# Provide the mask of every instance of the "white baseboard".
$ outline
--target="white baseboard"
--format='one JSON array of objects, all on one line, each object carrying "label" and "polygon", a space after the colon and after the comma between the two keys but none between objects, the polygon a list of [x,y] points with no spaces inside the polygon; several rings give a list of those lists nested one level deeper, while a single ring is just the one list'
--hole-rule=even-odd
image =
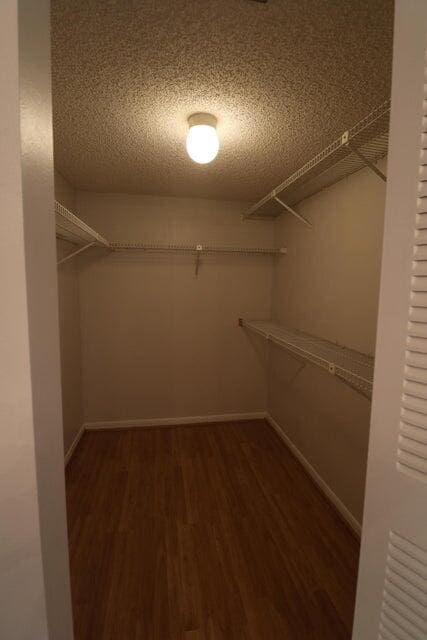
[{"label": "white baseboard", "polygon": [[84,429],[89,430],[116,429],[137,427],[142,428],[161,427],[222,422],[243,421],[265,419],[267,414],[264,412],[254,412],[252,413],[240,413],[183,417],[169,418],[135,419],[129,420],[90,422],[84,424]]},{"label": "white baseboard", "polygon": [[361,534],[361,525],[323,479],[315,469],[308,461],[300,451],[293,443],[276,420],[271,415],[267,413],[266,418],[267,421],[277,433],[295,457],[302,465],[327,498],[358,537],[360,538]]},{"label": "white baseboard", "polygon": [[70,460],[77,446],[85,431],[85,425],[83,424],[80,428],[76,435],[67,452],[64,459],[65,465],[66,467]]}]

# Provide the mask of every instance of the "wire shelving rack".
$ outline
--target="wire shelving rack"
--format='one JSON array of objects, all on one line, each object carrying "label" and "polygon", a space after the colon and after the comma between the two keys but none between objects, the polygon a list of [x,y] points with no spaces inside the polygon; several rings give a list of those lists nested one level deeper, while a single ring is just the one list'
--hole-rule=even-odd
[{"label": "wire shelving rack", "polygon": [[388,147],[390,100],[387,100],[335,140],[244,213],[244,218],[278,217],[285,210],[289,211],[303,222],[311,226],[293,207],[306,198],[331,185],[367,166],[385,181],[386,177],[375,165],[379,160],[387,155]]},{"label": "wire shelving rack", "polygon": [[145,242],[110,242],[61,204],[55,200],[56,228],[57,237],[76,245],[76,249],[57,262],[61,264],[92,247],[97,246],[116,252],[173,252],[194,254],[196,261],[195,271],[198,275],[201,256],[205,254],[238,254],[268,256],[281,256],[286,254],[286,248],[227,246],[220,246],[196,244],[163,243]]},{"label": "wire shelving rack", "polygon": [[268,256],[280,256],[286,254],[286,248],[282,247],[277,249],[275,248],[259,247],[223,246],[180,244],[144,243],[138,243],[112,242],[111,246],[114,251],[172,252],[183,253],[189,253],[195,255],[195,274],[198,275],[201,257],[204,254],[238,254]]},{"label": "wire shelving rack", "polygon": [[331,374],[338,377],[366,396],[371,398],[372,392],[374,365],[374,358],[372,357],[308,334],[288,328],[274,322],[239,319],[239,326],[256,333],[275,344],[304,359],[326,370]]},{"label": "wire shelving rack", "polygon": [[58,261],[58,265],[63,263],[92,247],[97,246],[112,250],[110,243],[101,235],[61,204],[55,200],[55,218],[56,236],[61,239],[76,245],[76,249]]},{"label": "wire shelving rack", "polygon": [[286,248],[281,248],[277,249],[268,247],[264,248],[252,247],[213,246],[200,244],[196,245],[191,244],[147,243],[140,243],[112,242],[110,246],[116,251],[168,251],[192,253],[196,252],[205,253],[237,253],[248,254],[271,255],[281,255],[286,253]]}]

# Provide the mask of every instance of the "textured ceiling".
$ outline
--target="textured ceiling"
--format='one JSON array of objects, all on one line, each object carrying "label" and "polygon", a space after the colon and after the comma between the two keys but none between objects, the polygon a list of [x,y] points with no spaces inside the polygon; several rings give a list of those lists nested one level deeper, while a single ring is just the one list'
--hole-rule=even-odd
[{"label": "textured ceiling", "polygon": [[[251,200],[259,198],[389,95],[390,87],[393,10],[393,0],[271,0],[266,4],[242,0],[52,0],[54,138],[56,167],[77,189],[113,191]],[[211,165],[194,165],[184,150],[188,115],[203,110],[217,115],[221,149],[217,158]]]}]

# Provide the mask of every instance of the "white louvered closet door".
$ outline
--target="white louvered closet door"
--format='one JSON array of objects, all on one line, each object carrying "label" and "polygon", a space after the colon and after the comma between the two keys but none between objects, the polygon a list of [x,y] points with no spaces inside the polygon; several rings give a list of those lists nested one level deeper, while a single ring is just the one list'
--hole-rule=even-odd
[{"label": "white louvered closet door", "polygon": [[353,640],[427,640],[427,0],[396,0],[396,8],[390,143],[379,315],[367,483],[358,588],[353,636]]}]

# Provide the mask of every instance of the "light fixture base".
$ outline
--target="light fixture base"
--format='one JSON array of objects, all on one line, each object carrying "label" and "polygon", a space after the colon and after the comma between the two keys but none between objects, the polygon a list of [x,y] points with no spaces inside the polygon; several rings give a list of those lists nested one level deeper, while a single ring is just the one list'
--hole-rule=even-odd
[{"label": "light fixture base", "polygon": [[196,113],[189,116],[188,121],[189,127],[200,125],[205,125],[210,126],[216,128],[217,124],[217,119],[214,115],[206,113]]}]

